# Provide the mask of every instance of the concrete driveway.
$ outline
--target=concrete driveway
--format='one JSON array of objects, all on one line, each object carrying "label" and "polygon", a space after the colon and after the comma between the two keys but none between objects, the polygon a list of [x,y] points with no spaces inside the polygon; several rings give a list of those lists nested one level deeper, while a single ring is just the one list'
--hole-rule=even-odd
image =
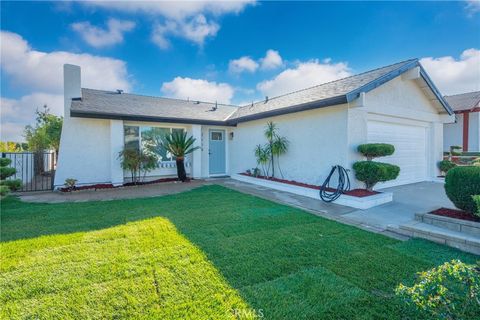
[{"label": "concrete driveway", "polygon": [[414,220],[415,213],[425,213],[441,207],[455,208],[453,204],[448,198],[445,193],[443,183],[433,182],[419,182],[421,183],[410,184],[401,186],[382,189],[381,191],[389,192],[393,192],[393,201],[383,205],[365,210],[356,210],[342,216],[345,218],[363,224],[370,225],[380,229],[385,229],[389,226],[397,228],[400,225],[408,222]]}]

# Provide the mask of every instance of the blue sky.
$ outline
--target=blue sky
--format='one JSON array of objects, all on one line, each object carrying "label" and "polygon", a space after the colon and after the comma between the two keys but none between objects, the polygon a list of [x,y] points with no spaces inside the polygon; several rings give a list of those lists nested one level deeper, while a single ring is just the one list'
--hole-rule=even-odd
[{"label": "blue sky", "polygon": [[119,89],[142,94],[206,100],[240,104],[292,91],[414,57],[421,58],[424,65],[443,93],[449,94],[480,90],[480,6],[478,1],[437,2],[256,2],[247,0],[242,2],[214,2],[202,1],[177,3],[161,2],[92,2],[88,3],[66,2],[1,2],[2,57],[1,61],[2,140],[21,140],[22,127],[32,121],[35,108],[47,103],[54,113],[61,114],[63,109],[61,66],[65,63],[79,64],[82,68],[82,86],[103,89]]}]

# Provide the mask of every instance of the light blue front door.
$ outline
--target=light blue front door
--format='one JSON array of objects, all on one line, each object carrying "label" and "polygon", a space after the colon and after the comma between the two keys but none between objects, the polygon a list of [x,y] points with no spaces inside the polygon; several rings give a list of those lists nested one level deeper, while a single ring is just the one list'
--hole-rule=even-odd
[{"label": "light blue front door", "polygon": [[225,148],[225,130],[209,130],[209,171],[210,175],[215,174],[226,174]]}]

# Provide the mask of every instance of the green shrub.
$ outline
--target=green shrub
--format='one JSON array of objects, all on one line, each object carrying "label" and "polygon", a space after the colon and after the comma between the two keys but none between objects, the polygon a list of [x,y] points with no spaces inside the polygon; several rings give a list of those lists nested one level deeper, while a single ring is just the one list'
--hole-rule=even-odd
[{"label": "green shrub", "polygon": [[2,196],[2,197],[7,195],[8,194],[10,190],[7,186],[3,185],[0,185],[0,196]]},{"label": "green shrub", "polygon": [[4,180],[0,182],[0,185],[8,187],[11,191],[17,191],[21,189],[22,187],[22,180],[20,179],[14,179],[12,180]]},{"label": "green shrub", "polygon": [[472,196],[474,203],[475,201],[476,207],[476,211],[473,213],[477,216],[480,217],[480,195],[476,195]]},{"label": "green shrub", "polygon": [[400,169],[399,167],[391,164],[379,162],[367,161],[359,161],[353,164],[353,168],[355,171],[355,177],[360,181],[364,182],[367,190],[372,190],[375,184],[379,182],[383,182],[396,179],[399,175]]},{"label": "green shrub", "polygon": [[0,167],[6,167],[10,165],[12,161],[11,159],[7,158],[0,158]]},{"label": "green shrub", "polygon": [[418,278],[414,285],[410,287],[401,284],[396,288],[395,292],[408,306],[412,306],[418,311],[436,319],[475,319],[480,313],[480,274],[478,270],[478,266],[465,264],[458,260],[453,260],[430,270],[418,274]]},{"label": "green shrub", "polygon": [[11,176],[15,174],[16,173],[16,169],[11,167],[0,167],[0,179],[3,180],[6,178]]},{"label": "green shrub", "polygon": [[480,166],[480,157],[478,158],[476,158],[476,159],[472,161],[472,165],[476,166]]},{"label": "green shrub", "polygon": [[449,170],[457,166],[456,164],[451,161],[447,160],[443,160],[439,162],[438,166],[440,170],[441,171],[446,174]]},{"label": "green shrub", "polygon": [[457,146],[453,145],[455,146],[450,146],[450,154],[453,156],[458,156],[462,154],[462,152],[463,148],[461,146]]},{"label": "green shrub", "polygon": [[458,208],[467,212],[472,213],[476,212],[476,205],[472,197],[472,196],[480,194],[480,166],[459,166],[448,171],[445,180],[445,190],[448,197],[455,205]]},{"label": "green shrub", "polygon": [[372,143],[368,144],[362,144],[357,147],[358,152],[359,152],[365,156],[368,160],[378,157],[388,156],[393,154],[395,150],[394,146],[390,144],[380,143]]}]

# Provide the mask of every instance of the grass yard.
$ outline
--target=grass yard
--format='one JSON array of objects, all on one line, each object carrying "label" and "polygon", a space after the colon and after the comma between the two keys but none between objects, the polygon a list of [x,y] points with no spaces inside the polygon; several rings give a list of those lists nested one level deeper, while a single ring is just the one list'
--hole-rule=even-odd
[{"label": "grass yard", "polygon": [[211,319],[248,318],[255,315],[270,319],[402,319],[402,308],[392,291],[399,282],[410,283],[416,273],[455,258],[474,263],[477,257],[426,241],[416,240],[402,242],[317,217],[294,208],[281,205],[214,185],[202,187],[185,193],[155,198],[62,204],[27,204],[10,197],[1,203],[1,233],[0,301],[2,319],[122,319],[126,318],[175,319]]}]

